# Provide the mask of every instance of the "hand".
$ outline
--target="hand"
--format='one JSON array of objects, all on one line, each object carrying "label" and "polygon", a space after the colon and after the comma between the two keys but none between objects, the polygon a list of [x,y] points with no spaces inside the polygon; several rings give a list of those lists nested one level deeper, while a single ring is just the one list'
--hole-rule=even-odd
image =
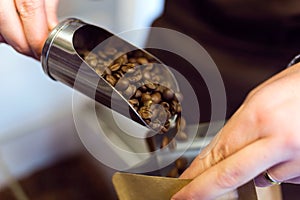
[{"label": "hand", "polygon": [[259,86],[250,93],[237,111],[220,131],[210,144],[197,156],[188,169],[184,172],[180,178],[194,179],[191,183],[178,192],[172,199],[196,199],[207,200],[214,199],[244,184],[254,178],[257,186],[269,186],[270,184],[264,177],[262,173],[268,170],[269,174],[277,181],[293,183],[300,183],[300,92],[300,64],[297,64],[276,75]]},{"label": "hand", "polygon": [[17,51],[23,54],[39,59],[42,49],[44,43],[48,35],[49,31],[54,28],[58,22],[57,20],[56,13],[58,2],[58,0],[0,0],[0,43],[2,42],[6,43],[10,45]]}]

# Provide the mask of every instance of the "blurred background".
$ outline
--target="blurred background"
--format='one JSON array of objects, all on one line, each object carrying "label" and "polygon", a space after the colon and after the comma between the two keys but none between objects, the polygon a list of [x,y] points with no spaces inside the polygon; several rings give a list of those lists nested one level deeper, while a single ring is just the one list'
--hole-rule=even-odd
[{"label": "blurred background", "polygon": [[[24,179],[28,181],[31,175],[68,157],[76,156],[83,151],[82,145],[78,138],[74,125],[72,113],[72,89],[58,82],[53,81],[44,73],[40,63],[17,53],[10,47],[4,44],[0,44],[0,94],[1,92],[0,107],[0,187],[4,188],[7,186],[14,191],[13,195],[6,196],[0,199],[15,199],[12,197],[18,195],[18,199],[34,199],[33,186],[28,186],[27,182],[20,185],[17,180]],[[114,33],[119,33],[123,31],[144,27],[148,27],[157,16],[159,16],[163,8],[163,0],[142,1],[136,0],[88,0],[84,1],[78,0],[61,0],[58,13],[60,20],[70,17],[75,17],[104,28]],[[63,179],[68,179],[68,177],[73,177],[73,182],[82,182],[83,185],[87,183],[80,179],[76,179],[74,173],[79,174],[75,169],[73,174],[70,166],[67,171],[71,174],[55,181],[55,177],[60,177],[60,171],[53,173],[49,172],[47,178],[41,178],[39,185],[47,184],[45,182],[51,182],[50,178],[52,173],[52,182],[58,186],[59,181],[63,186]],[[133,42],[137,45],[143,44],[147,35],[139,35]],[[65,199],[56,190],[57,196],[41,197],[35,199]],[[89,99],[82,97],[82,104],[83,108]],[[87,164],[80,170],[84,174],[89,165]],[[73,166],[71,163],[82,163],[74,160],[70,163],[76,170],[79,165]],[[93,199],[91,198],[85,198],[83,193],[78,199]],[[69,182],[65,180],[65,188]],[[8,185],[8,182],[13,183]]]}]

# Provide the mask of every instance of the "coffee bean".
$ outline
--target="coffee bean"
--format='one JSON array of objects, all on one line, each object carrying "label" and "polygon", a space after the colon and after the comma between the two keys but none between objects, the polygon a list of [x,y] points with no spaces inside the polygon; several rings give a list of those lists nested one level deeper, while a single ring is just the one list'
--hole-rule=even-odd
[{"label": "coffee bean", "polygon": [[152,115],[152,112],[150,108],[146,106],[144,106],[140,108],[138,112],[143,119],[151,119]]},{"label": "coffee bean", "polygon": [[105,59],[107,59],[107,57],[102,51],[98,51],[97,55],[98,54],[99,57],[100,55],[100,58]]},{"label": "coffee bean", "polygon": [[161,101],[161,93],[157,92],[153,93],[151,96],[151,100],[154,102],[152,103],[159,104]]},{"label": "coffee bean", "polygon": [[113,75],[107,74],[105,77],[105,78],[112,86],[116,86],[115,85],[117,81],[115,77]]},{"label": "coffee bean", "polygon": [[188,139],[188,135],[183,131],[178,131],[176,135],[176,139],[180,141],[186,141]]},{"label": "coffee bean", "polygon": [[146,80],[151,80],[152,76],[151,78],[151,73],[149,71],[145,71],[143,74],[143,79]]},{"label": "coffee bean", "polygon": [[147,59],[143,57],[139,57],[137,60],[138,63],[141,64],[147,64],[148,62],[148,60]]},{"label": "coffee bean", "polygon": [[129,86],[129,82],[126,78],[123,78],[119,79],[119,80],[116,85],[116,89],[120,91],[122,91],[126,90]]},{"label": "coffee bean", "polygon": [[175,92],[175,96],[178,102],[182,102],[183,100],[183,94],[179,92]]},{"label": "coffee bean", "polygon": [[161,133],[166,133],[170,130],[164,126],[161,126],[160,134]]},{"label": "coffee bean", "polygon": [[152,82],[146,81],[145,85],[148,89],[149,90],[155,90],[157,86],[157,85]]},{"label": "coffee bean", "polygon": [[176,126],[177,130],[181,130],[179,131],[185,130],[186,126],[186,121],[184,117],[180,117],[182,118],[178,118],[176,121]]},{"label": "coffee bean", "polygon": [[166,176],[168,177],[175,178],[179,177],[179,173],[177,168],[175,167],[171,169]]},{"label": "coffee bean", "polygon": [[110,55],[110,56],[114,55],[118,52],[117,49],[111,47],[107,47],[104,51],[104,52],[106,55]]},{"label": "coffee bean", "polygon": [[173,100],[174,96],[174,93],[171,89],[167,88],[163,91],[163,98],[167,101]]},{"label": "coffee bean", "polygon": [[169,138],[166,136],[164,136],[162,140],[161,147],[162,148],[166,147],[169,143]]},{"label": "coffee bean", "polygon": [[134,97],[136,98],[140,98],[142,96],[142,92],[138,89],[137,89]]},{"label": "coffee bean", "polygon": [[138,109],[139,105],[139,100],[137,99],[132,99],[128,100],[130,104],[137,107]]},{"label": "coffee bean", "polygon": [[144,106],[151,107],[151,106],[153,103],[151,99],[148,100],[143,102]]},{"label": "coffee bean", "polygon": [[176,168],[180,171],[182,171],[186,169],[188,164],[188,160],[186,158],[182,157],[178,158],[175,162],[175,164]]},{"label": "coffee bean", "polygon": [[88,61],[88,64],[92,67],[96,67],[98,63],[98,61],[95,57],[95,59],[92,59]]},{"label": "coffee bean", "polygon": [[169,146],[168,146],[171,151],[175,150],[177,145],[175,138],[173,138],[170,142]]},{"label": "coffee bean", "polygon": [[106,68],[104,72],[104,74],[109,75],[113,74],[112,73],[110,69],[108,68]]},{"label": "coffee bean", "polygon": [[115,63],[117,64],[114,64],[110,66],[109,65],[109,69],[113,72],[114,72],[120,69],[120,67],[121,67],[119,63]]},{"label": "coffee bean", "polygon": [[143,93],[141,97],[141,100],[143,103],[147,101],[152,99],[150,94],[146,93]]},{"label": "coffee bean", "polygon": [[114,62],[119,64],[120,65],[126,64],[128,62],[127,55],[125,54],[121,56],[114,61]]},{"label": "coffee bean", "polygon": [[127,99],[128,98],[129,98],[133,96],[136,90],[136,87],[134,85],[130,85],[123,93]]}]

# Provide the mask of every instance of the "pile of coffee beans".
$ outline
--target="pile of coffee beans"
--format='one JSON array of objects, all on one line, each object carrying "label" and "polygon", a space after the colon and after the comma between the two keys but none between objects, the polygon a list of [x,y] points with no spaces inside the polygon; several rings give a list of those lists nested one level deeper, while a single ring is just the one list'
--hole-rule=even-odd
[{"label": "pile of coffee beans", "polygon": [[[167,133],[172,128],[178,129],[176,139],[181,140],[187,140],[187,135],[184,131],[186,124],[185,120],[181,116],[182,107],[180,103],[183,99],[182,94],[176,90],[176,86],[170,72],[151,55],[139,49],[124,53],[124,49],[118,49],[111,47],[106,47],[93,52],[87,51],[82,51],[82,56],[89,66],[93,68],[98,75],[101,76],[123,96],[127,100],[137,113],[147,124],[150,127],[161,134]],[[161,142],[161,149],[170,143],[169,147],[174,149],[176,147],[176,143],[175,139],[164,136]]]}]

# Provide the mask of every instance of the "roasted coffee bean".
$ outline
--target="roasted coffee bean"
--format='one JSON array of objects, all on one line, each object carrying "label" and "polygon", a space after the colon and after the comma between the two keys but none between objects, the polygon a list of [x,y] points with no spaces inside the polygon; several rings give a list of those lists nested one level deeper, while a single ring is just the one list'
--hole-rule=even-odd
[{"label": "roasted coffee bean", "polygon": [[131,99],[129,100],[128,100],[130,104],[134,106],[139,107],[139,100],[137,99]]},{"label": "roasted coffee bean", "polygon": [[177,168],[175,167],[171,169],[166,176],[168,177],[175,178],[179,177],[179,173]]},{"label": "roasted coffee bean", "polygon": [[177,113],[181,113],[182,111],[182,106],[181,105],[177,103],[176,112]]},{"label": "roasted coffee bean", "polygon": [[167,88],[163,91],[163,98],[167,101],[173,100],[174,96],[174,93],[171,89]]},{"label": "roasted coffee bean", "polygon": [[104,72],[105,75],[111,75],[112,73],[110,69],[108,68],[106,68]]},{"label": "roasted coffee bean", "polygon": [[153,103],[151,99],[148,100],[143,102],[143,104],[144,106],[151,107],[151,106]]},{"label": "roasted coffee bean", "polygon": [[159,104],[161,102],[162,96],[161,98],[161,93],[157,92],[153,93],[151,96],[151,100],[154,102],[152,103]]},{"label": "roasted coffee bean", "polygon": [[147,59],[143,57],[139,57],[137,60],[138,63],[141,64],[147,64],[148,62],[148,60]]},{"label": "roasted coffee bean", "polygon": [[[135,84],[141,80],[142,78],[142,74],[140,70],[136,71],[135,71],[132,76],[128,77],[127,77],[130,82],[134,84]],[[127,72],[128,74],[128,71]]]},{"label": "roasted coffee bean", "polygon": [[104,51],[105,54],[111,56],[115,55],[118,51],[117,49],[111,47],[107,47]]},{"label": "roasted coffee bean", "polygon": [[109,69],[113,72],[118,71],[120,69],[121,65],[119,63],[115,63],[117,64],[114,64],[110,66],[109,65]]},{"label": "roasted coffee bean", "polygon": [[115,73],[114,72],[114,76],[118,79],[120,79],[125,75],[121,72],[123,71],[119,71]]},{"label": "roasted coffee bean", "polygon": [[143,79],[146,80],[151,80],[152,76],[151,78],[151,73],[148,71],[144,71],[143,74]]},{"label": "roasted coffee bean", "polygon": [[160,82],[161,79],[160,76],[155,75],[155,76],[152,77],[152,81],[155,82]]},{"label": "roasted coffee bean", "polygon": [[116,89],[120,91],[122,91],[126,90],[129,86],[129,82],[126,78],[123,78],[119,79],[119,80],[116,85]]},{"label": "roasted coffee bean", "polygon": [[[126,74],[126,73],[130,73],[131,72],[127,72],[131,69],[132,69],[132,68],[126,65],[122,65],[121,68],[122,72]],[[134,72],[134,70],[131,71]]]},{"label": "roasted coffee bean", "polygon": [[149,100],[152,100],[151,95],[147,93],[143,93],[141,97],[141,100],[143,103]]},{"label": "roasted coffee bean", "polygon": [[182,102],[183,100],[183,94],[180,92],[175,92],[175,96],[178,102]]},{"label": "roasted coffee bean", "polygon": [[116,86],[115,85],[117,81],[117,80],[113,75],[107,74],[105,77],[105,78],[112,86]]},{"label": "roasted coffee bean", "polygon": [[145,85],[148,89],[149,90],[151,91],[156,89],[157,85],[151,82],[147,81],[146,81]]},{"label": "roasted coffee bean", "polygon": [[135,97],[134,95],[135,98],[140,98],[142,95],[142,93],[138,88],[135,93]]},{"label": "roasted coffee bean", "polygon": [[127,99],[128,98],[129,98],[133,96],[136,90],[136,87],[134,85],[130,85],[123,93]]},{"label": "roasted coffee bean", "polygon": [[165,135],[162,139],[161,148],[162,148],[166,147],[169,143],[169,138],[166,136]]},{"label": "roasted coffee bean", "polygon": [[180,171],[182,171],[186,169],[188,164],[188,160],[186,158],[182,157],[178,158],[175,162],[175,164],[176,168]]},{"label": "roasted coffee bean", "polygon": [[160,131],[161,127],[161,125],[159,121],[156,120],[152,121],[151,119],[151,123],[150,121],[149,126],[153,129],[157,131]]},{"label": "roasted coffee bean", "polygon": [[147,87],[144,85],[143,85],[139,88],[142,93],[147,92]]},{"label": "roasted coffee bean", "polygon": [[107,59],[107,56],[105,55],[106,54],[101,51],[98,51],[97,55],[98,53],[98,57],[99,55],[101,59]]},{"label": "roasted coffee bean", "polygon": [[129,63],[137,63],[137,60],[134,58],[129,58],[128,62],[129,60]]},{"label": "roasted coffee bean", "polygon": [[164,109],[165,107],[165,110],[169,110],[170,108],[170,107],[169,103],[165,102],[162,102],[161,104]]},{"label": "roasted coffee bean", "polygon": [[152,115],[152,112],[150,108],[146,106],[144,106],[140,108],[138,112],[143,119],[151,119]]},{"label": "roasted coffee bean", "polygon": [[171,151],[175,150],[177,145],[177,143],[174,137],[170,142],[169,146],[168,146]]},{"label": "roasted coffee bean", "polygon": [[160,133],[164,134],[162,133],[167,133],[169,130],[167,127],[163,126],[161,126],[161,127]]},{"label": "roasted coffee bean", "polygon": [[88,63],[91,67],[95,68],[97,66],[98,62],[99,61],[95,58],[96,59],[92,59],[88,61]]},{"label": "roasted coffee bean", "polygon": [[181,131],[185,129],[186,127],[186,121],[184,117],[179,117],[181,118],[177,118],[176,121],[176,129],[179,131]]},{"label": "roasted coffee bean", "polygon": [[[153,63],[149,63],[145,66],[144,70],[149,72],[150,71],[153,69],[154,65]],[[152,73],[151,74],[152,76]]]},{"label": "roasted coffee bean", "polygon": [[114,62],[119,64],[122,65],[127,63],[128,62],[127,55],[125,54],[117,58]]},{"label": "roasted coffee bean", "polygon": [[188,139],[188,135],[183,131],[178,131],[176,135],[176,139],[180,141],[186,141]]}]

